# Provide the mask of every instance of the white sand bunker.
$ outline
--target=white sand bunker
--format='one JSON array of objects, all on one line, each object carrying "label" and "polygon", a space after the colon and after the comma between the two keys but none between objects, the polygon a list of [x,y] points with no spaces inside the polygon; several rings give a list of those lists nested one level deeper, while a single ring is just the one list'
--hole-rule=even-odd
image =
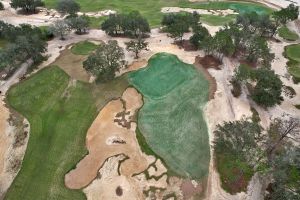
[{"label": "white sand bunker", "polygon": [[83,15],[84,14],[91,17],[97,17],[108,16],[112,14],[116,14],[116,11],[112,10],[102,10],[104,11],[92,12],[88,12],[84,13],[80,12],[76,13],[79,15]]},{"label": "white sand bunker", "polygon": [[199,14],[204,14],[217,15],[226,16],[224,15],[239,14],[233,10],[229,9],[223,10],[214,10],[196,9],[187,8],[173,7],[163,7],[161,10],[162,13],[172,13],[183,12],[187,12],[191,13],[195,12]]}]

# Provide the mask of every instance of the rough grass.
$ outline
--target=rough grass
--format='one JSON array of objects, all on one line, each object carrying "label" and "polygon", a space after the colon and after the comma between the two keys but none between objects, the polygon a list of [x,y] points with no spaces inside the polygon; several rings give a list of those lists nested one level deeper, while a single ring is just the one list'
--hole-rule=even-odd
[{"label": "rough grass", "polygon": [[85,148],[85,135],[96,114],[96,108],[88,85],[78,81],[74,86],[68,86],[70,77],[57,67],[48,67],[20,84],[12,88],[8,93],[8,101],[10,106],[26,117],[29,121],[31,126],[29,142],[23,162],[21,170],[7,193],[6,199],[20,199],[24,200],[41,199],[85,199],[84,194],[79,190],[70,190],[65,187],[64,182],[64,175],[88,152]]},{"label": "rough grass", "polygon": [[72,46],[71,51],[73,54],[78,55],[87,55],[89,54],[96,49],[98,45],[97,45],[94,43],[87,41],[81,41],[83,42],[76,43],[76,44]]},{"label": "rough grass", "polygon": [[289,30],[286,26],[282,26],[284,27],[281,27],[278,31],[279,36],[284,39],[291,41],[295,41],[299,39],[299,38],[298,34],[293,31]]},{"label": "rough grass", "polygon": [[102,17],[88,17],[90,21],[90,23],[89,27],[93,29],[99,29],[101,26],[102,22],[103,22],[108,18],[104,16]]},{"label": "rough grass", "polygon": [[0,39],[0,49],[2,48],[6,48],[4,47],[6,46],[8,42],[5,40],[1,38]]},{"label": "rough grass", "polygon": [[[114,10],[126,13],[135,10],[137,10],[148,19],[151,26],[159,26],[163,15],[160,11],[162,7],[167,7],[172,6],[192,8],[213,9],[233,9],[239,12],[248,12],[255,11],[259,13],[270,13],[272,10],[261,4],[248,2],[217,2],[213,1],[209,2],[197,2],[193,3],[186,0],[132,0],[128,1],[120,0],[96,0],[92,1],[80,0],[76,0],[81,6],[81,11],[85,12],[92,11],[96,11],[108,9]],[[45,0],[46,7],[51,8],[55,8],[57,0]]]},{"label": "rough grass", "polygon": [[120,97],[128,85],[127,76],[122,76],[112,81],[105,84],[90,84],[77,81],[75,85],[70,84],[70,77],[58,67],[55,66],[44,69],[9,90],[7,99],[10,106],[29,120],[31,126],[29,142],[24,159],[21,170],[9,190],[6,196],[7,200],[57,199],[87,199],[81,190],[70,190],[65,187],[64,182],[64,177],[67,172],[72,169],[87,152],[85,147],[86,133],[99,110],[109,101]]},{"label": "rough grass", "polygon": [[192,66],[182,62],[174,55],[163,53],[154,55],[150,60],[147,67],[129,74],[129,81],[144,95],[144,105],[139,112],[138,117],[138,126],[151,149],[164,159],[170,169],[181,176],[200,179],[207,175],[210,157],[207,128],[202,109],[208,99],[208,82],[203,75]]},{"label": "rough grass", "polygon": [[236,15],[228,15],[224,16],[212,15],[201,15],[202,16],[200,18],[201,22],[214,26],[221,26],[233,21],[236,19]]},{"label": "rough grass", "polygon": [[285,47],[285,55],[289,60],[288,64],[287,62],[289,72],[293,77],[294,82],[296,83],[300,82],[300,44],[295,44],[297,45],[290,45]]},{"label": "rough grass", "polygon": [[242,191],[246,191],[247,189],[248,184],[254,174],[254,173],[253,169],[249,166],[248,166],[246,162],[243,162],[239,160],[234,156],[229,154],[223,153],[225,154],[218,154],[217,153],[215,162],[216,162],[217,169],[220,175],[222,186],[222,188],[226,191],[231,194],[234,194]]}]

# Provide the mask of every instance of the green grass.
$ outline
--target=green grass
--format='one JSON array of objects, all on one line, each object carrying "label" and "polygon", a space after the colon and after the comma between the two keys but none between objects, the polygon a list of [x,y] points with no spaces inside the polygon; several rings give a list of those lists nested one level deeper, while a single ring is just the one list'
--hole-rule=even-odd
[{"label": "green grass", "polygon": [[228,15],[224,16],[212,15],[201,15],[202,16],[200,18],[201,22],[214,26],[221,26],[233,21],[236,19],[236,15]]},{"label": "green grass", "polygon": [[0,49],[3,48],[5,48],[8,43],[7,41],[1,38],[0,39]]},{"label": "green grass", "polygon": [[246,162],[243,162],[239,160],[234,156],[229,154],[223,153],[225,154],[217,154],[216,157],[216,163],[217,169],[220,175],[222,186],[223,189],[231,194],[234,194],[242,191],[246,191],[247,189],[248,184],[254,174],[254,169],[249,166],[248,166]]},{"label": "green grass", "polygon": [[99,29],[101,26],[102,22],[106,19],[108,18],[106,17],[88,17],[90,21],[90,25],[89,27],[93,29]]},{"label": "green grass", "polygon": [[[137,10],[148,19],[151,26],[159,26],[163,15],[160,11],[162,7],[177,6],[177,7],[211,9],[233,9],[239,12],[248,12],[255,11],[259,13],[270,13],[272,10],[264,5],[256,3],[244,2],[197,2],[193,3],[186,0],[132,0],[128,1],[120,0],[97,0],[91,1],[81,0],[77,0],[81,7],[81,11],[85,12],[92,11],[96,11],[108,9],[114,10],[126,13],[135,10]],[[45,0],[46,7],[51,8],[55,8],[57,0]]]},{"label": "green grass", "polygon": [[208,100],[208,82],[202,74],[191,65],[183,63],[174,55],[164,53],[160,53],[153,56],[149,61],[147,67],[128,74],[130,83],[140,91],[144,97],[144,105],[139,112],[138,117],[138,127],[143,134],[147,143],[152,150],[164,159],[170,169],[181,176],[199,179],[203,178],[207,175],[210,157],[207,128],[206,123],[203,117],[203,108]]},{"label": "green grass", "polygon": [[284,27],[281,27],[278,31],[279,36],[283,38],[284,39],[291,41],[295,41],[299,39],[299,38],[298,34],[293,31],[289,30],[286,26],[282,26]]},{"label": "green grass", "polygon": [[10,106],[29,120],[31,126],[29,142],[20,172],[9,189],[5,199],[9,200],[58,199],[87,199],[81,190],[70,190],[65,187],[64,182],[64,177],[67,172],[75,167],[78,162],[86,155],[87,151],[85,147],[86,133],[99,110],[109,101],[120,97],[125,89],[128,85],[127,78],[125,75],[105,84],[89,84],[78,81],[73,85],[69,85],[70,77],[62,70],[56,66],[52,66],[41,70],[30,78],[18,84],[9,90],[7,100]]},{"label": "green grass", "polygon": [[288,68],[289,73],[293,76],[293,79],[295,83],[299,83],[300,81],[300,44],[293,44],[295,45],[290,45],[285,47],[285,55],[289,60],[288,64],[287,62]]},{"label": "green grass", "polygon": [[81,41],[83,42],[76,43],[76,44],[72,46],[71,51],[73,54],[78,55],[87,55],[89,54],[96,49],[98,45],[95,44],[91,42],[87,41]]}]

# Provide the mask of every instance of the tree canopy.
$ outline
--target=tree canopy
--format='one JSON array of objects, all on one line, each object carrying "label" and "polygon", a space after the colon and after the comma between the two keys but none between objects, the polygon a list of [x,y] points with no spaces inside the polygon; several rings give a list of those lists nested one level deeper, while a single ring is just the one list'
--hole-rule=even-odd
[{"label": "tree canopy", "polygon": [[74,15],[78,12],[80,11],[80,5],[74,0],[59,0],[57,4],[56,8],[60,13],[65,14]]},{"label": "tree canopy", "polygon": [[61,40],[64,40],[66,35],[71,31],[71,28],[67,22],[67,20],[58,20],[54,22],[50,27],[50,31],[56,36],[60,37]]},{"label": "tree canopy", "polygon": [[105,31],[108,35],[115,36],[122,35],[130,37],[134,37],[136,38],[140,36],[145,36],[145,34],[150,32],[150,27],[148,21],[137,11],[133,11],[128,14],[111,14],[101,25],[101,29]]},{"label": "tree canopy", "polygon": [[83,67],[89,72],[95,76],[97,82],[106,82],[111,80],[115,77],[115,73],[121,69],[124,65],[124,49],[118,46],[118,42],[115,40],[109,40],[107,44],[104,43],[99,46],[94,53],[89,56],[83,63]]},{"label": "tree canopy", "polygon": [[24,10],[28,13],[33,13],[35,12],[37,7],[44,6],[44,3],[40,0],[12,0],[10,4],[12,8],[18,9],[19,8],[23,9]]},{"label": "tree canopy", "polygon": [[76,34],[83,34],[87,33],[87,31],[89,27],[90,23],[90,19],[87,16],[83,15],[82,16],[78,16],[70,17],[67,19],[67,23],[71,29],[74,29]]},{"label": "tree canopy", "polygon": [[147,50],[148,44],[148,43],[144,41],[140,36],[137,40],[132,40],[124,44],[126,44],[126,49],[127,51],[131,51],[135,53],[135,57],[137,60],[139,53],[143,50]]}]

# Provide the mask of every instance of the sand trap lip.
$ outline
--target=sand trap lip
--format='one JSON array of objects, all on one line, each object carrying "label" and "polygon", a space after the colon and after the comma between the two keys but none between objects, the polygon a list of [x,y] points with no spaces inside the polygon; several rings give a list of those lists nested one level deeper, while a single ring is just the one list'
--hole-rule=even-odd
[{"label": "sand trap lip", "polygon": [[239,14],[233,10],[229,9],[223,10],[215,10],[197,9],[188,8],[174,7],[163,7],[162,9],[161,7],[161,12],[164,13],[169,13],[186,12],[191,13],[195,12],[199,14],[205,14],[210,15],[208,14],[216,15],[220,15],[227,16],[225,15]]}]

